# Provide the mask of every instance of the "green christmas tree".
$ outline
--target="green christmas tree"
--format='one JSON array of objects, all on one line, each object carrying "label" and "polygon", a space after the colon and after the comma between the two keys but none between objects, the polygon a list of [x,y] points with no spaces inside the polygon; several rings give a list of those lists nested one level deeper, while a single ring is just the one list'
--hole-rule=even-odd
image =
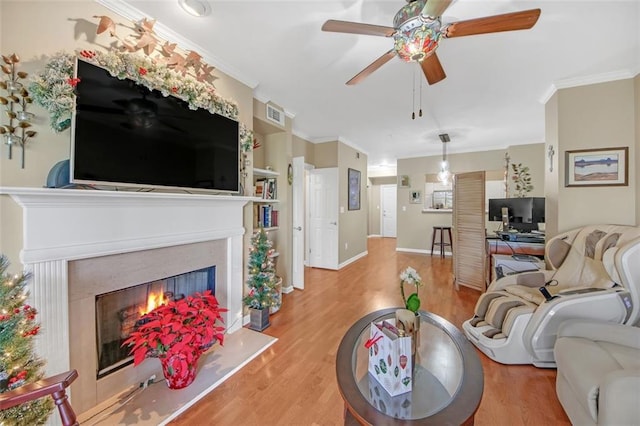
[{"label": "green christmas tree", "polygon": [[[24,302],[27,297],[26,285],[30,275],[24,274],[10,276],[7,272],[9,263],[6,257],[0,255],[0,393],[15,389],[27,383],[33,382],[42,378],[44,362],[34,355],[32,338],[38,333],[40,326],[35,322],[36,310]],[[53,401],[48,397],[20,405],[9,409],[0,411],[0,424],[4,426],[15,425],[35,425],[44,424],[53,409]]]},{"label": "green christmas tree", "polygon": [[247,282],[249,289],[249,294],[243,299],[245,304],[251,308],[260,309],[268,308],[275,305],[278,296],[275,290],[276,280],[274,267],[272,243],[267,237],[266,233],[262,227],[251,237],[251,245],[249,255],[248,269],[249,275]]}]

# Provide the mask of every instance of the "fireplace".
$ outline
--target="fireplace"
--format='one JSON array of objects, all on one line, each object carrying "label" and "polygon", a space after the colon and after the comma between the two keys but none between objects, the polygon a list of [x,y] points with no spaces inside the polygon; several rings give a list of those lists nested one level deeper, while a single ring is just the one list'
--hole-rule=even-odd
[{"label": "fireplace", "polygon": [[123,344],[140,323],[143,315],[170,301],[179,300],[192,295],[209,291],[215,295],[215,266],[197,270],[137,285],[123,289],[100,294],[95,297],[95,317],[97,364],[97,380],[132,363],[134,358],[129,355],[129,347]]},{"label": "fireplace", "polygon": [[244,205],[251,199],[244,197],[192,194],[150,193],[32,188],[0,188],[0,193],[8,194],[23,208],[23,247],[21,259],[26,269],[32,273],[30,302],[38,308],[42,331],[36,342],[36,351],[46,362],[46,375],[53,375],[73,368],[78,370],[80,376],[71,387],[70,397],[75,410],[81,414],[114,395],[160,371],[158,360],[150,359],[136,367],[126,366],[98,379],[98,351],[96,346],[95,301],[97,295],[118,291],[142,283],[147,283],[215,265],[215,292],[220,305],[229,310],[223,315],[229,334],[242,327]]}]

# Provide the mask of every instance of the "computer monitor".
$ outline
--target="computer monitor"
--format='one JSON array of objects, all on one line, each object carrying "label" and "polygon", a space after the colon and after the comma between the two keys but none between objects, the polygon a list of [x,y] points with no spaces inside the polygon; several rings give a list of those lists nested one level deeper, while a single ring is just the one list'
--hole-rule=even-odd
[{"label": "computer monitor", "polygon": [[[521,198],[511,198],[489,199],[488,220],[493,221],[500,221],[504,224],[508,224],[509,228],[515,229],[521,232],[528,232],[538,229],[538,223],[545,223],[545,197],[523,197]],[[507,217],[503,217],[504,208],[508,214]]]}]

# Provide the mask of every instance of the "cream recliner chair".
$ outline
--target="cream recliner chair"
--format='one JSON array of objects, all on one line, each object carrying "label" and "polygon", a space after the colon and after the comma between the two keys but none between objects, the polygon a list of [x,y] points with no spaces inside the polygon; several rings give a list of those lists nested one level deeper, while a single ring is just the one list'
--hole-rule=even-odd
[{"label": "cream recliner chair", "polygon": [[553,350],[559,324],[567,319],[580,318],[624,324],[635,324],[640,317],[640,227],[617,225],[591,225],[560,234],[549,240],[545,248],[545,259],[552,269],[506,276],[492,282],[485,293],[477,301],[474,317],[463,323],[463,329],[469,340],[491,359],[504,364],[533,364],[539,367],[556,367]]}]

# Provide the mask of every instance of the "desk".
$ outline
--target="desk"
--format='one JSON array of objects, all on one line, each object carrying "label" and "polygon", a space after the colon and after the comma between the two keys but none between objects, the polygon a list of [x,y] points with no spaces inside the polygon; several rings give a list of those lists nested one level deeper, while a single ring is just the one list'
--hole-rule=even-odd
[{"label": "desk", "polygon": [[486,236],[486,254],[487,258],[486,267],[486,272],[485,276],[487,286],[493,281],[493,254],[505,254],[509,255],[516,254],[524,254],[542,257],[544,256],[545,244],[543,243],[518,242],[514,241],[505,241],[496,236]]},{"label": "desk", "polygon": [[416,366],[412,391],[391,398],[368,372],[368,350],[363,346],[370,335],[370,323],[394,317],[397,308],[387,308],[367,315],[356,322],[346,333],[339,346],[336,358],[336,372],[339,389],[345,404],[345,424],[390,425],[450,424],[467,425],[473,424],[474,416],[482,396],[484,379],[482,365],[477,352],[461,331],[444,319],[432,313],[420,311],[420,335]]}]

